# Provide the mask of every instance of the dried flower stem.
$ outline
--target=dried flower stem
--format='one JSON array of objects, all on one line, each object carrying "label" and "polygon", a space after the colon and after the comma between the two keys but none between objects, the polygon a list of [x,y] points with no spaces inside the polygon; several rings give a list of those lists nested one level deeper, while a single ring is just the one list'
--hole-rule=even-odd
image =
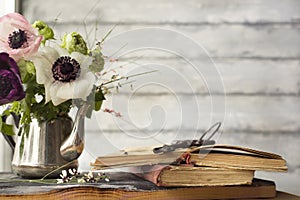
[{"label": "dried flower stem", "polygon": [[54,172],[58,172],[57,171],[62,169],[74,163],[76,160],[72,160],[74,161],[69,162],[64,165],[63,165],[52,171],[48,173],[43,177],[40,179],[42,181],[50,175],[54,173]]},{"label": "dried flower stem", "polygon": [[135,74],[123,77],[117,78],[103,83],[98,87],[103,87],[101,86],[105,85],[115,82],[125,79],[127,79],[138,76],[147,74],[159,71],[157,70],[151,70],[153,71],[149,71]]}]

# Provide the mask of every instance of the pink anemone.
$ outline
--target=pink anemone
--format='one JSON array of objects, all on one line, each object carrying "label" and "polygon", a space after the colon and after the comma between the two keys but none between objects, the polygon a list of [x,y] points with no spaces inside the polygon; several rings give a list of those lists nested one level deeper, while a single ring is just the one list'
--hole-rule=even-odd
[{"label": "pink anemone", "polygon": [[25,59],[29,57],[37,52],[41,42],[42,38],[43,37],[38,34],[38,30],[32,27],[26,19],[21,15],[17,13],[11,13],[0,17],[0,52],[6,52],[16,61],[20,60],[20,58],[25,58]]}]

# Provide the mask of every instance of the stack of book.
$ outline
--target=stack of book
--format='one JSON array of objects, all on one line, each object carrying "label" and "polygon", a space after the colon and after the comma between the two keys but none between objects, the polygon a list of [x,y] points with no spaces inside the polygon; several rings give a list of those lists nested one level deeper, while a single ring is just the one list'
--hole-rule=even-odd
[{"label": "stack of book", "polygon": [[91,165],[96,169],[102,169],[122,167],[129,167],[131,172],[159,186],[168,187],[198,187],[201,191],[203,196],[203,189],[206,188],[206,191],[215,194],[219,193],[219,198],[223,197],[222,192],[225,197],[230,198],[261,198],[274,197],[276,194],[275,182],[255,178],[255,171],[287,172],[287,168],[286,161],[280,156],[276,154],[248,148],[236,146],[217,144],[219,145],[207,145],[194,148],[178,149],[166,152],[154,153],[153,148],[146,148],[128,149],[123,151],[119,154],[99,157]]}]

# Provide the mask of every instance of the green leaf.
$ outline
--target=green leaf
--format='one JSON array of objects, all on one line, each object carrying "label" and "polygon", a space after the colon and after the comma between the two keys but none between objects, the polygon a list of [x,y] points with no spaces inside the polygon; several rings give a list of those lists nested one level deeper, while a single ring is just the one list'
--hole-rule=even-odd
[{"label": "green leaf", "polygon": [[0,117],[0,130],[2,133],[2,126],[3,124],[2,117]]},{"label": "green leaf", "polygon": [[10,115],[10,113],[9,109],[5,109],[7,110],[3,111],[2,116],[6,116]]},{"label": "green leaf", "polygon": [[101,53],[101,49],[98,45],[95,49],[90,52],[90,55],[94,58],[91,65],[90,64],[89,69],[93,72],[100,72],[103,68],[105,63],[102,52]]},{"label": "green leaf", "polygon": [[99,111],[101,108],[103,101],[98,101],[96,102],[95,103],[95,109],[94,107],[95,111]]},{"label": "green leaf", "polygon": [[17,115],[21,114],[22,110],[21,102],[17,101],[16,101],[14,102],[13,102],[9,111],[15,113]]},{"label": "green leaf", "polygon": [[13,136],[14,134],[15,136],[14,127],[13,125],[9,125],[5,123],[2,122],[1,129],[1,131],[7,135]]},{"label": "green leaf", "polygon": [[97,88],[95,92],[95,101],[98,102],[96,101],[101,101],[105,100],[105,97],[101,89],[99,88]]},{"label": "green leaf", "polygon": [[18,65],[20,72],[21,78],[23,83],[27,83],[31,81],[35,74],[35,67],[33,63],[33,62],[22,59],[19,62],[18,60]]}]

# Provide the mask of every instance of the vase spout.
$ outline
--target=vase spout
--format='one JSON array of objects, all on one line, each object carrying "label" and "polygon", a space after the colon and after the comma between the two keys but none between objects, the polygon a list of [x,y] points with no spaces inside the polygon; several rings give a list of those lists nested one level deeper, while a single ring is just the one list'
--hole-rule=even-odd
[{"label": "vase spout", "polygon": [[70,135],[62,144],[60,148],[60,153],[63,158],[67,161],[72,161],[76,159],[80,156],[83,151],[84,147],[84,136],[85,132],[84,127],[86,113],[90,105],[86,104],[83,104],[82,106],[78,108],[75,118],[73,127]]}]

